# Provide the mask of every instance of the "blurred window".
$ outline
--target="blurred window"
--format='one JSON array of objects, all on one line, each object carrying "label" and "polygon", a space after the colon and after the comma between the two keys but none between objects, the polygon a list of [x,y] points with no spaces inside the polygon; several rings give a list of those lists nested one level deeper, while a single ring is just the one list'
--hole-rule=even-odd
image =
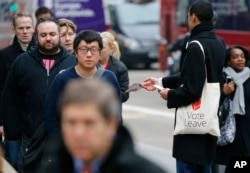
[{"label": "blurred window", "polygon": [[[210,0],[218,16],[217,19],[216,28],[221,29],[232,30],[236,30],[249,31],[250,29],[250,0]],[[176,11],[177,19],[177,25],[180,26],[186,26],[187,22],[187,17],[188,7],[196,0],[177,0],[177,13]]]},{"label": "blurred window", "polygon": [[122,24],[126,25],[143,24],[148,24],[159,23],[159,3],[155,2],[157,3],[138,4],[128,3],[130,4],[123,4],[118,7],[119,22]]}]

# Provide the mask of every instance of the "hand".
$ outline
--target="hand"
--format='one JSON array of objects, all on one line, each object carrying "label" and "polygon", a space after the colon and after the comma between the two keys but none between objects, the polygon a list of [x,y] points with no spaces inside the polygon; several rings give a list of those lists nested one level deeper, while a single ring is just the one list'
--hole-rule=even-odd
[{"label": "hand", "polygon": [[141,83],[141,87],[149,91],[154,91],[156,88],[154,86],[156,83],[157,85],[158,79],[154,77],[148,77],[150,78],[145,79],[143,83]]},{"label": "hand", "polygon": [[3,126],[0,126],[0,135],[4,135],[4,131]]},{"label": "hand", "polygon": [[163,88],[165,89],[159,90],[159,93],[162,99],[163,98],[165,100],[169,99],[168,98],[168,93],[169,89],[167,88]]},{"label": "hand", "polygon": [[231,94],[233,91],[234,93],[235,87],[234,81],[230,81],[232,82],[226,83],[224,84],[223,89],[224,94],[227,95]]}]

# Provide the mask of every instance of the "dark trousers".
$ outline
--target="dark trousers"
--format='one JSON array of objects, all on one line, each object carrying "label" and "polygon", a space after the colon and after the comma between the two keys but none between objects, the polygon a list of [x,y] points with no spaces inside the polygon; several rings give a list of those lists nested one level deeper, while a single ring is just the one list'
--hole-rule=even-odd
[{"label": "dark trousers", "polygon": [[211,168],[211,166],[209,165],[205,166],[205,165],[196,164],[192,163],[188,163],[180,160],[177,160],[176,163],[177,173],[212,173]]},{"label": "dark trousers", "polygon": [[6,158],[13,167],[17,170],[18,166],[18,164],[20,157],[21,140],[13,141],[6,140],[4,145],[4,149],[5,155]]}]

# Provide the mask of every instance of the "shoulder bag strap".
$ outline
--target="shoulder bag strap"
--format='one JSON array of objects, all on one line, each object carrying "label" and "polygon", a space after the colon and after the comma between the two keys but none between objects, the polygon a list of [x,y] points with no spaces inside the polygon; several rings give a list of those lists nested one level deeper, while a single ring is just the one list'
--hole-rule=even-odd
[{"label": "shoulder bag strap", "polygon": [[[204,49],[201,43],[197,40],[194,40],[192,41],[188,44],[193,43],[194,43],[198,44],[203,54],[204,60],[204,62],[205,60],[206,62]],[[205,62],[205,67],[206,75],[207,77],[207,71],[206,64]],[[207,78],[206,76],[206,80],[207,82]]]}]

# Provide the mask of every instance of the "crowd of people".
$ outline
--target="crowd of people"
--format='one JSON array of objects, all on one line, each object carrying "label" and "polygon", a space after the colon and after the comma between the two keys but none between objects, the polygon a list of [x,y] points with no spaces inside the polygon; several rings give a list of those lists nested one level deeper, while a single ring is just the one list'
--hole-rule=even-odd
[{"label": "crowd of people", "polygon": [[[12,27],[14,35],[10,45],[0,51],[0,133],[5,139],[2,145],[4,156],[13,167],[20,173],[60,173],[64,172],[87,173],[109,173],[124,172],[139,173],[143,172],[154,173],[164,173],[164,170],[136,153],[133,145],[133,141],[129,131],[123,124],[122,113],[122,104],[129,99],[129,95],[126,91],[129,87],[129,81],[128,70],[125,64],[119,60],[121,56],[118,43],[112,33],[105,31],[100,33],[94,30],[84,30],[77,33],[77,26],[69,19],[54,19],[52,11],[45,7],[41,7],[36,10],[36,25],[31,14],[21,12],[16,14],[13,19]],[[233,142],[224,146],[217,146],[217,137],[209,134],[194,134],[174,135],[173,148],[173,156],[176,160],[176,173],[212,173],[212,165],[217,164],[227,165],[226,172],[230,172],[229,165],[230,159],[235,156],[250,156],[250,132],[248,126],[250,122],[250,94],[248,90],[250,83],[250,71],[248,65],[249,55],[245,48],[237,45],[227,48],[221,40],[215,34],[213,21],[214,13],[212,5],[206,1],[200,0],[194,2],[190,7],[188,13],[188,26],[190,34],[188,38],[189,45],[185,47],[180,73],[175,75],[161,78],[149,77],[142,82],[140,86],[149,91],[156,90],[155,84],[164,87],[159,92],[160,97],[167,101],[167,108],[178,108],[192,103],[201,97],[205,80],[209,82],[217,82],[221,84],[221,103],[226,96],[230,96],[233,104],[233,110],[236,121],[236,134]],[[198,44],[190,43],[198,40],[204,48],[204,55]],[[233,78],[229,84],[225,80],[228,75]]]}]

